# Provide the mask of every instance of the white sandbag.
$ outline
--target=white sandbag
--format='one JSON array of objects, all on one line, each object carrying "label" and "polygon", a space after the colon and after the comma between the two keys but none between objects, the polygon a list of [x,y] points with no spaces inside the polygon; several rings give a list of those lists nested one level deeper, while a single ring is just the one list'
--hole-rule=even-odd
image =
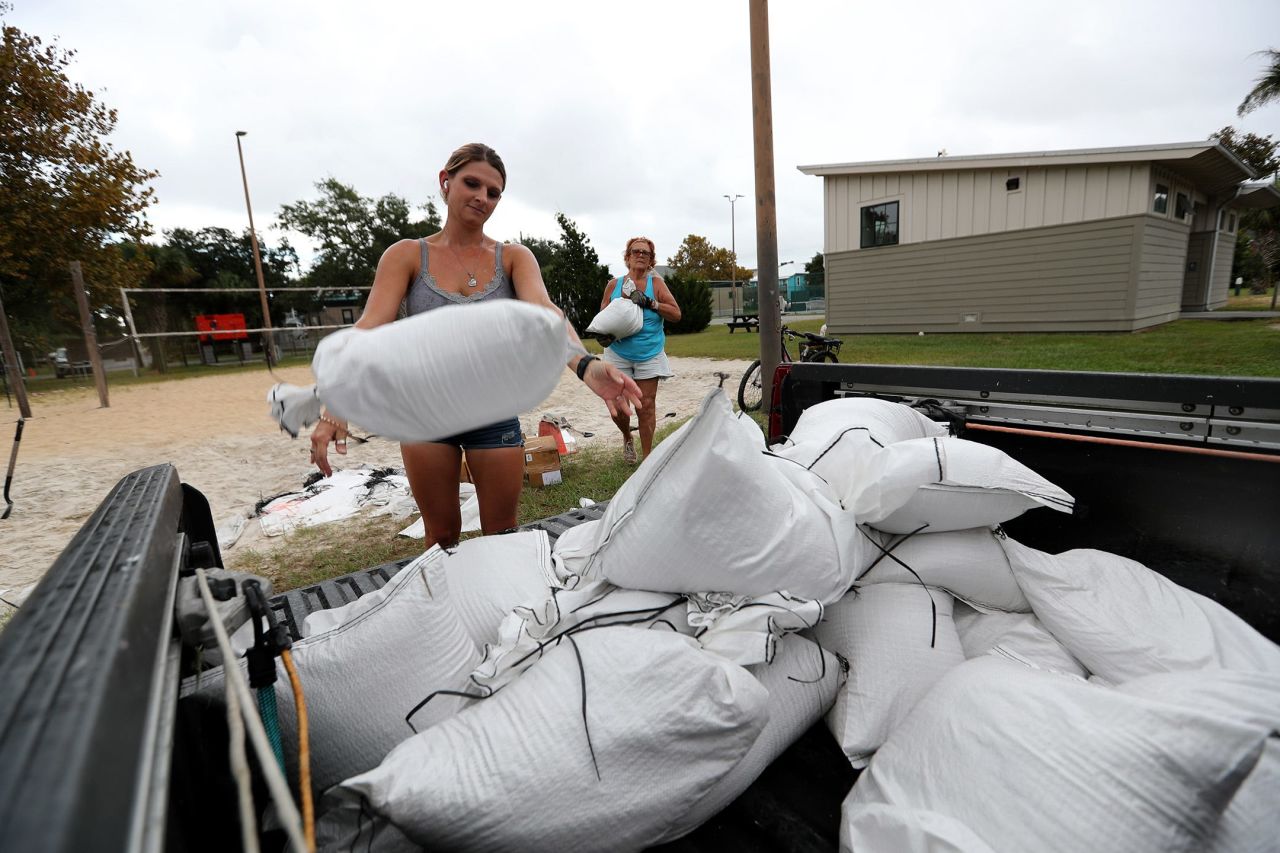
[{"label": "white sandbag", "polygon": [[1069,513],[1075,505],[1070,495],[998,449],[963,439],[946,437],[908,440],[888,445],[870,456],[854,476],[852,488],[844,497],[844,504],[864,523],[890,533],[908,533],[921,529],[936,532],[993,526],[1016,517],[1030,509],[1042,506]]},{"label": "white sandbag", "polygon": [[626,338],[639,332],[643,326],[643,310],[628,299],[614,299],[592,319],[587,328],[587,333],[609,335],[617,339]]},{"label": "white sandbag", "polygon": [[539,405],[556,386],[567,360],[565,320],[553,310],[514,299],[504,299],[462,306],[447,306],[370,329],[347,328],[325,337],[318,346],[312,364],[320,399],[334,416],[354,422],[384,438],[410,442],[435,440],[499,421]]},{"label": "white sandbag", "polygon": [[661,838],[661,842],[671,841],[699,827],[729,805],[761,775],[769,765],[797,740],[830,708],[845,677],[844,665],[835,655],[801,636],[790,634],[780,641],[772,661],[747,667],[769,693],[767,706],[768,722],[744,758],[718,781],[677,824]]},{"label": "white sandbag", "polygon": [[515,606],[499,625],[497,642],[483,649],[483,658],[469,678],[469,691],[478,696],[486,696],[509,684],[534,664],[548,648],[561,643],[579,630],[610,625],[628,625],[636,628],[693,635],[694,631],[687,620],[685,600],[682,595],[619,588],[606,581],[593,581],[568,590],[553,589],[539,601]]},{"label": "white sandbag", "polygon": [[965,657],[970,659],[987,654],[1001,655],[1033,667],[1085,678],[1089,676],[1088,671],[1043,625],[1033,613],[982,613],[957,601],[953,611],[953,618]]},{"label": "white sandbag", "polygon": [[932,533],[892,534],[870,528],[861,528],[873,543],[871,564],[856,581],[862,584],[889,582],[904,583],[919,582],[945,590],[973,607],[986,611],[1030,612],[1031,606],[1016,582],[1004,551],[997,540],[1003,533],[983,527],[965,530]]},{"label": "white sandbag", "polygon": [[773,661],[778,643],[784,635],[815,627],[822,619],[824,608],[817,600],[797,598],[783,591],[754,597],[738,596],[722,593],[688,593],[688,624],[696,630],[699,641],[704,649],[743,666]]},{"label": "white sandbag", "polygon": [[[305,694],[308,715],[312,783],[316,793],[375,766],[398,742],[455,714],[466,700],[442,694],[411,715],[413,708],[437,690],[461,691],[481,656],[450,603],[441,550],[435,548],[401,571],[383,589],[386,594],[338,627],[293,643],[292,654]],[[280,725],[288,774],[296,780],[297,721],[288,676],[282,663],[278,663],[276,690]],[[221,698],[224,675],[222,671],[201,676],[200,695]]]},{"label": "white sandbag", "polygon": [[996,851],[1165,853],[1203,851],[1225,807],[1257,762],[1267,735],[1263,729],[1165,703],[1142,699],[986,655],[963,664],[944,677],[888,739],[852,789],[853,804],[880,803],[939,812],[963,823]]},{"label": "white sandbag", "polygon": [[[1273,732],[1280,731],[1280,677],[1268,673],[1215,670],[1211,671],[1168,673],[1142,677],[1117,686],[1118,692],[1171,703],[1254,725]],[[1276,804],[1280,801],[1280,740],[1272,736],[1267,742],[1259,761],[1230,802],[1218,824],[1206,849],[1214,853],[1273,853],[1277,848]]]},{"label": "white sandbag", "polygon": [[865,804],[855,803],[851,793],[842,804],[839,853],[939,853],[995,853],[988,845],[960,821],[938,812],[879,803]]},{"label": "white sandbag", "polygon": [[1219,668],[1246,669],[1280,674],[1280,649],[1221,605],[1180,586],[1135,561],[1106,552],[1084,549],[1050,555],[1008,539],[1002,541],[1016,578],[1041,622],[1090,672],[1116,684],[1145,675],[1169,671]]},{"label": "white sandbag", "polygon": [[866,547],[851,514],[844,512],[818,479],[795,463],[765,455],[763,434],[751,418],[734,414],[722,390],[710,392],[696,416],[656,447],[613,497],[602,521],[599,545],[584,571],[588,577],[603,577],[622,587],[677,592],[719,591],[754,596],[780,590],[827,603],[845,594],[857,569],[856,555]]},{"label": "white sandbag", "polygon": [[868,397],[851,397],[826,401],[807,408],[801,414],[789,437],[789,444],[775,449],[779,455],[796,460],[829,482],[837,494],[845,495],[853,485],[853,479],[864,463],[866,457],[885,445],[906,440],[948,435],[947,429],[906,405]]},{"label": "white sandbag", "polygon": [[558,537],[552,549],[553,567],[558,585],[571,590],[582,579],[589,561],[596,549],[600,530],[600,519],[595,519],[574,526],[568,529]]},{"label": "white sandbag", "polygon": [[823,442],[847,430],[863,430],[880,446],[905,440],[945,436],[949,433],[945,426],[932,420],[917,410],[904,404],[870,397],[848,397],[825,401],[809,407],[802,412],[789,436],[794,443]]},{"label": "white sandbag", "polygon": [[498,643],[500,623],[518,605],[545,601],[554,585],[549,541],[545,530],[531,530],[469,539],[446,551],[442,561],[448,578],[450,601],[461,618],[463,626],[479,648]]},{"label": "white sandbag", "polygon": [[700,650],[695,640],[678,634],[613,627],[583,632],[555,648],[505,689],[401,744],[375,769],[342,783],[417,843],[432,849],[500,851],[626,851],[643,849],[680,828],[683,817],[747,754],[767,722],[768,691],[744,669]]},{"label": "white sandbag", "polygon": [[952,618],[953,598],[947,593],[915,585],[886,583],[860,587],[835,604],[828,606],[824,620],[813,630],[813,637],[824,647],[843,656],[850,664],[849,678],[825,721],[854,768],[862,767],[909,712],[944,674],[965,660]]}]

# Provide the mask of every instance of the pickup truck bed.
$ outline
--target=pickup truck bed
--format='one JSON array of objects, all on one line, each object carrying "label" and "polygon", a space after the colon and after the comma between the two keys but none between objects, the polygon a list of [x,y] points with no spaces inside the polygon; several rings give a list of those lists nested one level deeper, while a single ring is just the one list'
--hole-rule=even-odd
[{"label": "pickup truck bed", "polygon": [[[177,692],[185,657],[174,637],[172,607],[176,577],[185,567],[222,565],[208,504],[169,464],[137,471],[121,481],[80,531],[0,637],[0,836],[7,848],[27,850],[231,850],[239,847],[234,804],[226,778],[226,732],[185,711]],[[1280,527],[1274,520],[1280,496],[1280,381],[903,368],[795,363],[781,373],[771,414],[770,434],[781,438],[806,406],[841,395],[870,393],[919,405],[952,422],[966,437],[996,444],[1074,494],[1081,509],[1073,516],[1033,511],[1006,526],[1015,538],[1046,550],[1092,546],[1134,557],[1232,608],[1274,640],[1279,638],[1275,555],[1280,552]],[[664,850],[818,851],[836,849],[840,804],[856,777],[822,724],[814,726],[735,802],[697,832]],[[274,598],[273,605],[295,632],[307,611],[339,604],[386,581],[400,566],[391,564]],[[599,507],[537,523],[554,536],[602,511]],[[1243,451],[1240,457],[1212,456],[1144,445]],[[1063,435],[1141,441],[1143,446],[1082,443]],[[1033,434],[993,432],[982,427],[1013,425]]]}]

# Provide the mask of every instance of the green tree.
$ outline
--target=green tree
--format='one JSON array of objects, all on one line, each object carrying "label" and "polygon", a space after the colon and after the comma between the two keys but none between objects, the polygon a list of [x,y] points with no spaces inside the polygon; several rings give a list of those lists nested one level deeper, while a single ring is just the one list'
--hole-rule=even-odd
[{"label": "green tree", "polygon": [[[1246,279],[1253,293],[1264,293],[1280,275],[1280,219],[1274,209],[1249,209],[1241,212],[1236,247],[1233,255],[1232,282],[1237,276]],[[1280,143],[1270,137],[1238,132],[1229,125],[1210,137],[1220,142],[1259,174],[1273,179],[1280,170]],[[1273,291],[1272,308],[1277,303]]]},{"label": "green tree", "polygon": [[[561,239],[555,245],[553,261],[542,269],[544,281],[553,302],[562,309],[574,328],[581,335],[599,310],[604,287],[609,278],[608,267],[600,263],[598,255],[585,234],[564,213],[557,213],[556,218],[561,228]],[[538,249],[530,247],[537,257]],[[540,249],[546,250],[545,240]]]},{"label": "green tree", "polygon": [[680,321],[674,323],[664,319],[664,329],[669,334],[678,334],[693,333],[701,331],[709,326],[712,318],[712,296],[710,288],[706,282],[700,279],[687,278],[677,273],[673,273],[664,279],[673,296],[681,308],[682,315]]},{"label": "green tree", "polygon": [[825,298],[825,262],[823,253],[818,252],[810,261],[806,262],[805,269],[807,276],[807,288],[811,298]]},{"label": "green tree", "polygon": [[674,255],[668,258],[667,264],[677,273],[688,278],[696,278],[705,281],[729,281],[735,278],[741,282],[749,281],[754,274],[753,270],[737,266],[735,275],[735,258],[733,252],[727,249],[714,246],[705,238],[698,235],[690,234],[683,241]]},{"label": "green tree", "polygon": [[[147,296],[132,313],[138,332],[164,332],[175,331],[169,324],[170,317],[169,306],[171,302],[181,303],[183,295],[166,292],[170,290],[186,288],[199,279],[199,273],[180,248],[128,242],[119,244],[118,249],[127,260],[135,261],[147,271],[137,286],[158,292]],[[152,357],[153,367],[160,373],[167,373],[167,359],[171,341],[167,337],[146,338]]]},{"label": "green tree", "polygon": [[314,201],[301,200],[281,207],[277,228],[293,229],[321,243],[319,257],[306,276],[307,285],[332,288],[367,286],[372,284],[378,261],[389,246],[402,239],[422,237],[438,232],[441,226],[439,213],[432,200],[419,208],[426,214],[422,219],[413,219],[413,208],[407,200],[394,194],[388,194],[376,199],[360,195],[356,189],[332,177],[314,184],[321,197]]},{"label": "green tree", "polygon": [[1210,139],[1220,142],[1237,157],[1261,176],[1271,176],[1280,170],[1280,158],[1277,154],[1280,143],[1272,139],[1271,135],[1261,136],[1247,132],[1238,132],[1233,126],[1227,126],[1210,135]]},{"label": "green tree", "polygon": [[[133,284],[139,274],[113,246],[121,237],[139,242],[149,231],[144,212],[153,201],[153,190],[146,186],[158,173],[137,167],[128,151],[117,151],[108,140],[117,125],[117,114],[66,74],[75,54],[5,23],[0,51],[0,227],[0,287],[12,318],[11,331],[20,350],[43,352],[61,335],[78,333],[79,317],[70,281],[68,261],[81,260],[91,306],[116,305],[115,287]],[[0,2],[0,16],[12,10],[10,4]]]},{"label": "green tree", "polygon": [[1280,52],[1272,48],[1258,52],[1269,60],[1269,64],[1260,77],[1256,80],[1256,84],[1238,107],[1238,115],[1242,117],[1254,110],[1280,97]]},{"label": "green tree", "polygon": [[[248,229],[238,234],[226,228],[207,227],[194,231],[180,227],[166,232],[166,246],[182,253],[197,274],[189,283],[189,289],[256,290],[258,286],[253,256],[252,243]],[[262,264],[264,283],[270,295],[273,325],[280,325],[283,311],[290,307],[310,308],[313,297],[308,294],[271,293],[272,289],[294,286],[298,262],[296,252],[284,237],[274,247],[259,236],[259,252]],[[193,293],[189,296],[177,296],[168,300],[170,315],[180,328],[193,329],[196,314],[221,313],[245,313],[248,325],[259,326],[261,319],[261,300],[258,294],[251,292]]]}]

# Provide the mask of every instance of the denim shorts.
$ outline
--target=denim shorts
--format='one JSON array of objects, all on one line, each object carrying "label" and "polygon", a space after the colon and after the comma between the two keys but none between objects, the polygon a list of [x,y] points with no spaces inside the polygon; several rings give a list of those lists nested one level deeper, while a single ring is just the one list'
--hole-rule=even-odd
[{"label": "denim shorts", "polygon": [[523,440],[520,424],[517,416],[502,421],[432,442],[460,447],[464,450],[481,449],[491,449],[522,446]]}]

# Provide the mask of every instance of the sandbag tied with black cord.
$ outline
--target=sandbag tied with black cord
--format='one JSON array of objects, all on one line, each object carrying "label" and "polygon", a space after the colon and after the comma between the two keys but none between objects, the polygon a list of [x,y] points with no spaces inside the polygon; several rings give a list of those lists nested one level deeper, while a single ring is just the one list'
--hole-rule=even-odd
[{"label": "sandbag tied with black cord", "polygon": [[598,539],[593,553],[580,565],[584,578],[605,578],[622,587],[672,592],[723,592],[752,597],[778,591],[827,603],[840,599],[858,571],[859,554],[867,549],[856,529],[856,518],[844,511],[821,478],[793,462],[769,455],[758,425],[748,417],[734,412],[720,389],[710,392],[693,418],[656,447],[613,497],[600,524],[592,531]]},{"label": "sandbag tied with black cord", "polygon": [[548,651],[506,688],[398,745],[377,768],[345,781],[341,786],[413,841],[430,849],[504,851],[633,851],[683,835],[705,817],[698,807],[703,798],[722,795],[716,784],[746,757],[767,723],[769,691],[745,669],[700,649],[695,639],[668,631],[644,631],[628,626],[612,626],[578,632]]}]

